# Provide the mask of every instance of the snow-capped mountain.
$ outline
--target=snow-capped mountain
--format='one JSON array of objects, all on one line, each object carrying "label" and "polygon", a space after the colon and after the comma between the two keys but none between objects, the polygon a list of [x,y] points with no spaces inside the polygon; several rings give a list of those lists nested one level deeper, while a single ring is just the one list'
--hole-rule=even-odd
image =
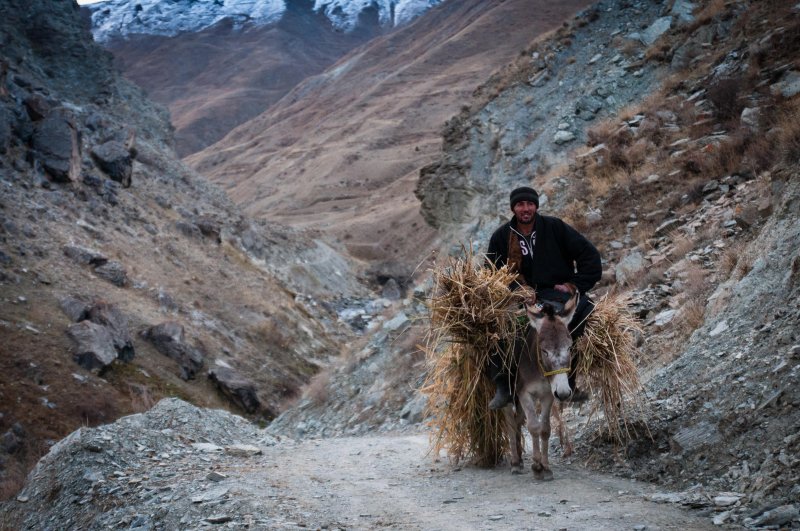
[{"label": "snow-capped mountain", "polygon": [[[113,37],[137,34],[171,36],[184,32],[200,31],[225,19],[231,19],[238,28],[248,23],[259,26],[277,22],[285,13],[289,0],[108,0],[90,6],[92,13],[92,30],[96,41],[104,42]],[[377,9],[379,21],[383,25],[398,26],[406,23],[444,0],[314,0],[313,10],[324,14],[338,30],[349,31],[354,29],[361,14],[369,9]]]}]

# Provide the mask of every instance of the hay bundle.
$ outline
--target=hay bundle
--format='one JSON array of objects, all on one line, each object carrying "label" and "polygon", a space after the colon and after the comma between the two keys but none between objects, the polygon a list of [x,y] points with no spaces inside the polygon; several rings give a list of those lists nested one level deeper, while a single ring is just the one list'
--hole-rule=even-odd
[{"label": "hay bundle", "polygon": [[511,343],[517,324],[516,310],[524,295],[509,291],[508,286],[517,276],[504,267],[499,269],[477,265],[471,249],[465,249],[463,258],[450,258],[446,265],[433,271],[435,285],[433,298],[428,303],[431,321],[425,348],[429,366],[427,379],[422,391],[428,394],[428,413],[431,417],[433,450],[436,454],[445,447],[455,463],[467,458],[477,466],[494,466],[502,459],[508,447],[502,413],[489,410],[487,405],[494,392],[494,385],[482,375],[490,353]]},{"label": "hay bundle", "polygon": [[579,357],[578,372],[582,375],[591,395],[600,398],[599,406],[604,414],[606,427],[611,438],[615,441],[621,443],[631,438],[631,410],[642,406],[645,400],[638,400],[643,390],[635,363],[636,347],[635,336],[642,332],[639,322],[627,311],[626,302],[620,295],[607,295],[600,300],[588,318],[584,335],[580,337],[573,347],[574,351]]}]

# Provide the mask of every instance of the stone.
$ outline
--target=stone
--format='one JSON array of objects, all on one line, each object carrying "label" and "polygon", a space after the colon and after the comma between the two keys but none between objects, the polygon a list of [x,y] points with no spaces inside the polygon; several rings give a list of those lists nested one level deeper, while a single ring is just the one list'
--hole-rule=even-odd
[{"label": "stone", "polygon": [[381,297],[390,300],[399,300],[402,296],[402,291],[399,284],[395,278],[389,278],[384,284],[381,290]]},{"label": "stone", "polygon": [[665,33],[672,27],[672,16],[665,16],[657,19],[646,29],[639,35],[639,40],[647,46],[651,46],[653,44]]},{"label": "stone", "polygon": [[744,523],[749,527],[758,527],[775,526],[777,527],[789,525],[800,516],[800,509],[794,505],[787,504],[766,511],[751,518],[746,519]]},{"label": "stone", "polygon": [[131,361],[135,355],[135,351],[128,327],[128,322],[124,315],[114,306],[104,301],[98,300],[89,308],[87,315],[87,319],[92,322],[106,327],[111,335],[114,347],[117,353],[117,357],[122,361]]},{"label": "stone", "polygon": [[670,440],[673,449],[676,453],[687,452],[691,452],[703,446],[712,446],[720,442],[721,436],[717,426],[711,423],[702,421],[695,425],[686,427],[679,430]]},{"label": "stone", "polygon": [[644,256],[638,251],[633,251],[620,260],[615,269],[615,276],[617,283],[624,285],[628,283],[640,273],[644,270],[645,264]]},{"label": "stone", "polygon": [[715,337],[727,331],[729,327],[726,321],[724,320],[718,323],[709,333],[709,336]]},{"label": "stone", "polygon": [[256,391],[255,385],[238,374],[235,370],[225,367],[215,367],[209,370],[208,377],[225,396],[240,408],[249,413],[257,413],[262,407]]},{"label": "stone", "polygon": [[54,182],[72,182],[77,180],[80,174],[81,159],[80,138],[73,119],[70,114],[63,112],[51,112],[47,117],[35,124],[32,139],[32,144],[35,158]]},{"label": "stone", "polygon": [[115,140],[111,140],[91,149],[91,153],[93,160],[97,163],[98,167],[112,179],[120,183],[125,187],[130,187],[131,182],[133,158],[130,151],[122,142]]},{"label": "stone", "polygon": [[691,24],[695,19],[693,12],[696,7],[695,3],[689,0],[675,0],[669,13],[674,17],[679,26],[683,26]]},{"label": "stone", "polygon": [[218,453],[223,451],[223,447],[210,443],[192,443],[192,447],[202,452],[207,453]]},{"label": "stone", "polygon": [[76,345],[76,352],[73,357],[78,364],[88,370],[101,371],[117,358],[117,353],[112,335],[108,328],[89,321],[85,320],[67,327],[67,334]]},{"label": "stone", "polygon": [[228,478],[227,477],[226,475],[215,471],[211,471],[206,477],[209,481],[218,482]]},{"label": "stone", "polygon": [[771,91],[773,95],[779,95],[785,98],[790,98],[800,93],[800,72],[794,70],[790,70],[785,73],[779,82],[776,83],[771,86]]},{"label": "stone", "polygon": [[657,227],[654,234],[657,237],[663,236],[669,233],[673,230],[677,228],[681,224],[680,220],[674,218],[665,221]]},{"label": "stone", "polygon": [[86,319],[88,315],[88,311],[91,305],[90,303],[80,299],[79,297],[67,296],[59,300],[59,306],[64,313],[68,316],[73,323],[77,323]]},{"label": "stone", "polygon": [[672,309],[666,310],[661,312],[655,316],[654,321],[655,326],[663,326],[671,322],[677,313],[677,310]]},{"label": "stone", "polygon": [[181,378],[185,380],[193,379],[198,371],[203,367],[204,357],[201,351],[186,343],[183,325],[173,321],[169,321],[150,327],[141,334],[145,339],[149,340],[160,353],[176,361],[181,369]]},{"label": "stone", "polygon": [[740,122],[745,126],[753,130],[757,130],[759,127],[760,118],[761,114],[760,108],[756,107],[749,107],[742,110],[740,117]]},{"label": "stone", "polygon": [[383,328],[388,331],[393,332],[398,330],[404,327],[409,323],[409,319],[404,312],[399,312],[397,315],[388,321],[383,325]]},{"label": "stone", "polygon": [[241,444],[237,444],[224,447],[224,452],[229,455],[236,457],[250,457],[256,455],[260,455],[263,453],[262,449],[258,447],[253,445]]},{"label": "stone", "polygon": [[119,287],[125,287],[129,285],[129,281],[125,267],[120,262],[111,260],[102,265],[95,267],[94,272],[101,278]]},{"label": "stone", "polygon": [[23,105],[28,116],[33,121],[37,121],[41,120],[49,114],[52,108],[52,107],[45,97],[39,94],[31,94],[23,100]]},{"label": "stone", "polygon": [[591,120],[603,107],[603,101],[593,96],[585,96],[576,101],[576,115],[585,120]]},{"label": "stone", "polygon": [[89,248],[75,245],[66,245],[63,249],[64,254],[79,264],[84,265],[90,265],[97,266],[105,264],[109,259],[99,252]]},{"label": "stone", "polygon": [[576,137],[572,132],[564,130],[559,130],[554,136],[553,141],[557,144],[562,144],[573,141]]},{"label": "stone", "polygon": [[719,495],[713,498],[715,506],[720,507],[727,507],[736,504],[739,500],[741,496],[731,495]]}]

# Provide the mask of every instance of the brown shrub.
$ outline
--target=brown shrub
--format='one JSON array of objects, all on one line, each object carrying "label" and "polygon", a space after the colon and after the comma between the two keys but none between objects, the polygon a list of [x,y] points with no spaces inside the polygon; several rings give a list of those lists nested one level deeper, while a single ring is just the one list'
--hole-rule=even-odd
[{"label": "brown shrub", "polygon": [[314,404],[319,405],[324,404],[327,400],[329,396],[329,386],[331,378],[331,368],[326,368],[317,373],[303,390],[303,397],[311,400]]},{"label": "brown shrub", "polygon": [[723,120],[730,120],[739,117],[744,107],[740,95],[748,92],[751,87],[749,79],[742,76],[723,78],[708,88],[706,96],[713,105],[719,118]]}]

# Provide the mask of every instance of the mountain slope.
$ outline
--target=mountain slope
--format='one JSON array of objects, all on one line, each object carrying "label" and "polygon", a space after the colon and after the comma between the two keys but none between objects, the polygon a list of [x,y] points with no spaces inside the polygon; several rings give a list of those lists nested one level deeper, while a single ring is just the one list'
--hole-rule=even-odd
[{"label": "mountain slope", "polygon": [[589,2],[576,0],[557,4],[522,1],[487,2],[473,0],[443,3],[409,25],[357,49],[321,75],[304,82],[266,112],[234,130],[221,141],[186,160],[221,186],[251,215],[318,230],[342,240],[355,257],[389,263],[401,263],[411,270],[429,247],[433,235],[419,216],[418,204],[413,195],[418,169],[438,156],[440,127],[494,67],[516,56],[534,37],[557,26],[566,16]]},{"label": "mountain slope", "polygon": [[[121,35],[117,32],[108,35],[105,45],[114,55],[116,63],[126,77],[145,89],[151,98],[169,109],[176,132],[177,151],[182,157],[191,154],[215,142],[236,126],[259,114],[307,77],[318,73],[353,48],[386,31],[379,23],[375,11],[364,12],[358,27],[349,32],[338,31],[324,15],[313,11],[313,2],[296,0],[288,4],[277,21],[264,25],[249,24],[243,28],[236,27],[233,19],[227,18],[205,29],[168,36],[145,34]],[[154,31],[147,26],[141,30]]]},{"label": "mountain slope", "polygon": [[54,441],[80,426],[109,422],[122,415],[147,408],[163,396],[181,396],[198,404],[246,411],[254,418],[267,419],[277,414],[316,370],[339,352],[338,342],[353,337],[326,302],[344,295],[365,295],[349,262],[336,249],[297,230],[250,220],[242,215],[224,194],[175,158],[167,114],[111,68],[111,55],[96,45],[82,25],[78,6],[72,2],[9,0],[0,4],[0,32],[3,42],[0,58],[0,291],[0,497],[12,494],[31,465]]}]

